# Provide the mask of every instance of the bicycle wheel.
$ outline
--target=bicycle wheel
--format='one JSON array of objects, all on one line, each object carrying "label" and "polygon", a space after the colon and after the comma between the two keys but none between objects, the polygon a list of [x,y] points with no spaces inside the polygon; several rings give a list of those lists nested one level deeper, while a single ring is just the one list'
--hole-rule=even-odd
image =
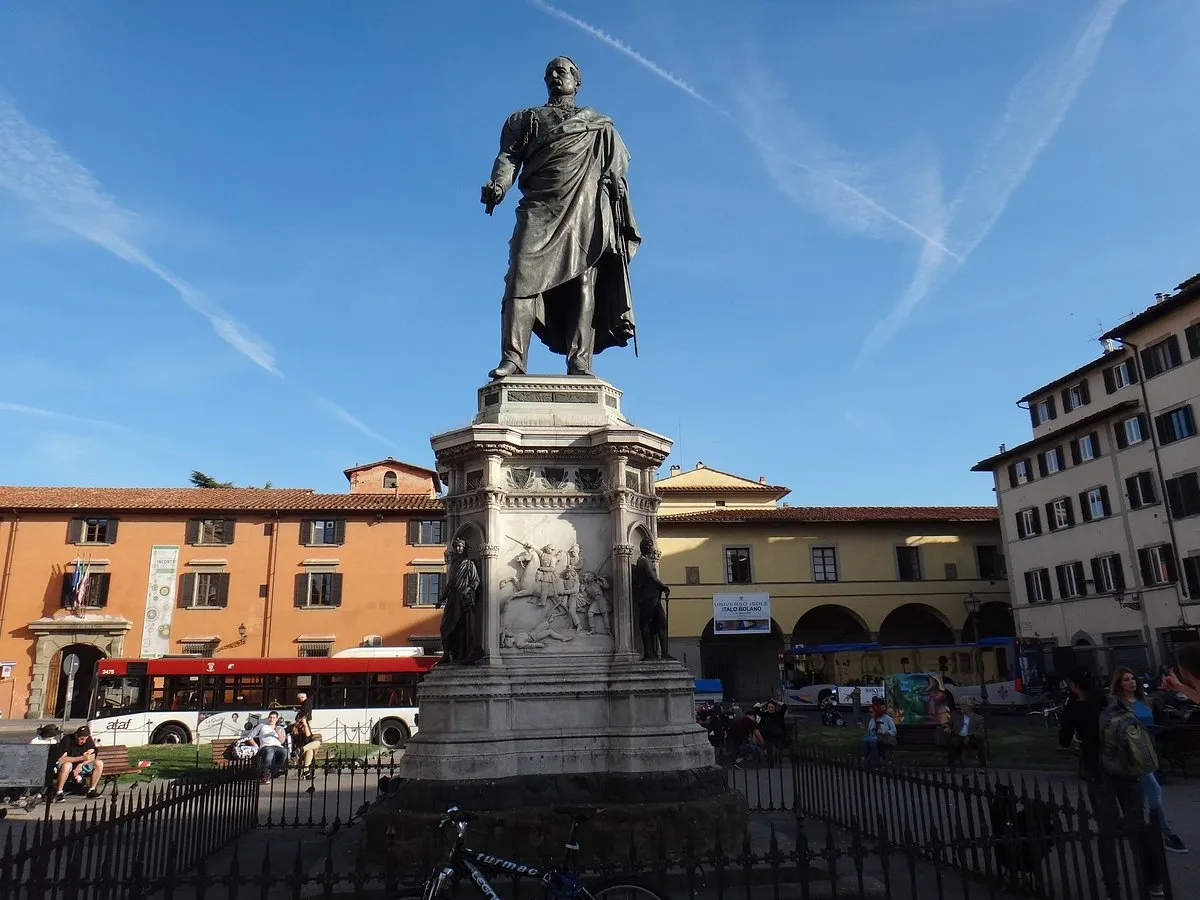
[{"label": "bicycle wheel", "polygon": [[615,875],[603,879],[587,891],[594,900],[668,900],[667,896],[636,876]]}]

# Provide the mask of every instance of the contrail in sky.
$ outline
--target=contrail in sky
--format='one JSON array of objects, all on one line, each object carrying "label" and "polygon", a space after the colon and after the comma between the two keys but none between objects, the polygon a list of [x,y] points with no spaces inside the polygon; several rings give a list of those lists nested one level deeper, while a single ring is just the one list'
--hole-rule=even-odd
[{"label": "contrail in sky", "polygon": [[[945,210],[947,241],[961,248],[962,258],[968,258],[984,241],[1043,150],[1050,143],[1091,72],[1117,16],[1127,0],[1100,0],[1087,21],[1050,63],[1038,65],[1028,72],[1011,92],[1003,115],[996,123],[986,144],[976,157],[959,192]],[[899,331],[911,313],[947,275],[941,271],[944,260],[922,252],[913,279],[889,314],[877,322],[863,343],[859,360],[882,347]]]},{"label": "contrail in sky", "polygon": [[820,179],[825,179],[880,216],[937,248],[941,252],[958,261],[961,257],[925,231],[885,207],[855,187],[830,172],[814,166],[779,150],[749,128],[736,116],[708,98],[687,82],[657,64],[620,39],[581,19],[542,0],[524,0],[530,5],[546,14],[576,27],[613,49],[625,55],[713,111],[733,122],[755,147],[776,157]]},{"label": "contrail in sky", "polygon": [[101,427],[125,431],[125,427],[113,422],[88,418],[26,405],[0,401],[0,411],[29,416]]},{"label": "contrail in sky", "polygon": [[346,425],[357,430],[366,435],[394,447],[395,443],[372,429],[339,404],[314,394],[311,399],[320,406],[332,417]]},{"label": "contrail in sky", "polygon": [[0,187],[10,191],[47,219],[107,250],[125,261],[141,266],[175,289],[185,304],[208,320],[216,333],[237,351],[271,374],[280,375],[271,346],[239,324],[198,290],[156,262],[138,246],[133,237],[136,215],[107,195],[91,172],[71,157],[49,134],[26,120],[12,104],[0,97]]}]

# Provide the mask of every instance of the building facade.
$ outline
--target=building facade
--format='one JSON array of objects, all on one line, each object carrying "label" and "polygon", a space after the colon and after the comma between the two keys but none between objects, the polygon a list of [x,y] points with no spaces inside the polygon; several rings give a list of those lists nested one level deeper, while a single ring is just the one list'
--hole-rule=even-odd
[{"label": "building facade", "polygon": [[[795,507],[780,505],[789,488],[713,470],[701,464],[685,473],[676,467],[656,485],[661,500],[659,521],[660,575],[672,588],[668,612],[671,652],[700,677],[722,678],[728,693],[743,700],[770,696],[779,681],[779,654],[792,645],[875,641],[895,645],[936,644],[1013,634],[1007,574],[996,510],[992,507]],[[717,610],[731,594],[767,598],[769,629],[759,633],[726,632],[718,627]],[[973,601],[979,602],[979,613],[967,612]]]},{"label": "building facade", "polygon": [[1021,632],[1058,648],[1097,648],[1067,653],[1099,653],[1101,669],[1120,664],[1151,668],[1171,659],[1173,644],[1196,637],[1190,626],[1200,623],[1200,445],[1197,439],[1197,403],[1200,398],[1200,275],[1101,337],[1102,354],[1020,399],[1030,413],[1032,438],[978,463],[973,470],[992,474],[1009,565],[1013,574],[1015,615]]},{"label": "building facade", "polygon": [[[9,717],[59,716],[69,701],[72,715],[84,715],[95,661],[105,656],[317,656],[360,645],[423,645],[437,650],[440,613],[434,608],[444,567],[443,505],[435,472],[390,459],[346,470],[350,490],[344,494],[320,494],[303,489],[98,488],[0,487],[0,712]],[[81,665],[70,700],[60,670],[65,653],[79,656]]]}]

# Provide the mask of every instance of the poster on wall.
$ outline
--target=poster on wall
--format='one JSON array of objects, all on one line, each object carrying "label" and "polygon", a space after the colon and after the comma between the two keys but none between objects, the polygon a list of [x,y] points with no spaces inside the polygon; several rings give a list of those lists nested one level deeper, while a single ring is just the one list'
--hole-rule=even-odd
[{"label": "poster on wall", "polygon": [[158,657],[170,653],[170,629],[176,590],[176,576],[179,552],[179,546],[153,546],[150,561],[141,653],[143,657]]},{"label": "poster on wall", "polygon": [[770,634],[772,630],[770,606],[770,595],[765,593],[755,594],[716,594],[713,598],[713,620],[714,634],[719,635],[744,634]]}]

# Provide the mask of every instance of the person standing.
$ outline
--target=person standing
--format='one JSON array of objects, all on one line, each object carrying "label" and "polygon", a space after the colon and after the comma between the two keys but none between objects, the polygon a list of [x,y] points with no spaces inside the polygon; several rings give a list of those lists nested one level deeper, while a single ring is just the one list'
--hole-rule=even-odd
[{"label": "person standing", "polygon": [[[1111,691],[1112,695],[1129,705],[1138,721],[1151,735],[1155,726],[1153,710],[1147,701],[1142,682],[1128,667],[1121,666],[1115,670]],[[1148,808],[1157,811],[1166,849],[1175,853],[1187,853],[1188,849],[1181,839],[1172,829],[1165,815],[1165,801],[1163,791],[1156,772],[1148,772],[1141,780]]]},{"label": "person standing", "polygon": [[299,706],[292,729],[293,745],[300,754],[301,776],[312,780],[315,776],[314,764],[317,751],[321,748],[321,737],[313,731],[312,725],[313,702],[307,693],[302,691],[296,695]]},{"label": "person standing", "polygon": [[878,763],[881,759],[884,749],[896,746],[897,742],[897,731],[895,723],[891,716],[887,713],[883,700],[877,698],[870,704],[870,714],[862,744],[864,754],[869,762]]}]

